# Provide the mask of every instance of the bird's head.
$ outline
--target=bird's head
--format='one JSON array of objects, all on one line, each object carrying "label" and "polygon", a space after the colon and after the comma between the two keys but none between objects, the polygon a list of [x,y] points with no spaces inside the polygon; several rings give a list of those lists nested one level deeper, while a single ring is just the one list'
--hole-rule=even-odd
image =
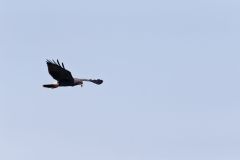
[{"label": "bird's head", "polygon": [[81,85],[82,86],[83,85],[83,81],[79,79],[75,78],[74,79],[74,85]]},{"label": "bird's head", "polygon": [[76,85],[81,85],[82,88],[83,84],[83,81],[79,81],[79,83],[78,81]]}]

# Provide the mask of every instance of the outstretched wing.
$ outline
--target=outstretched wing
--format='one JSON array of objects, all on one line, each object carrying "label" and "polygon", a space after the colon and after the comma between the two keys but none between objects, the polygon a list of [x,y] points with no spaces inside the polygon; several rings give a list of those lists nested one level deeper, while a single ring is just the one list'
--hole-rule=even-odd
[{"label": "outstretched wing", "polygon": [[54,60],[50,61],[52,60],[47,60],[46,62],[48,67],[48,71],[51,76],[56,80],[59,82],[73,83],[74,81],[73,77],[72,76],[70,71],[66,70],[63,63],[62,62],[62,67],[58,60],[57,59],[57,64]]},{"label": "outstretched wing", "polygon": [[94,80],[92,79],[88,80],[91,82],[99,85],[103,83],[103,80],[99,79]]},{"label": "outstretched wing", "polygon": [[79,79],[75,78],[76,81],[81,81],[79,82],[86,81],[91,82],[96,84],[99,85],[103,83],[103,80],[99,79]]}]

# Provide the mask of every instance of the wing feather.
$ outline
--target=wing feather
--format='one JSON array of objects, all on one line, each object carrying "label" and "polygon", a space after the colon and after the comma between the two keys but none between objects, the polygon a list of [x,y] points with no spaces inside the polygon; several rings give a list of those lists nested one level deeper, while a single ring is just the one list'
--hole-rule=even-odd
[{"label": "wing feather", "polygon": [[57,58],[57,62],[59,66],[61,66],[58,60]]},{"label": "wing feather", "polygon": [[71,72],[65,69],[64,66],[62,67],[57,59],[57,64],[54,60],[50,61],[52,60],[47,60],[46,62],[48,67],[48,71],[51,76],[56,80],[59,82],[68,83],[73,83],[74,81],[73,77],[72,76]]},{"label": "wing feather", "polygon": [[99,85],[103,83],[103,80],[99,79],[94,80],[92,79],[88,80],[91,82]]}]

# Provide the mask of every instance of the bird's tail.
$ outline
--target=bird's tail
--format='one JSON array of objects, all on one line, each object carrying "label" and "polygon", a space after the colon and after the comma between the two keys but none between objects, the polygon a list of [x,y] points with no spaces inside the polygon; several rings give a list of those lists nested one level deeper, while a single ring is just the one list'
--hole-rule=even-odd
[{"label": "bird's tail", "polygon": [[53,89],[58,87],[58,84],[47,84],[43,85],[43,87],[48,88],[52,88]]},{"label": "bird's tail", "polygon": [[103,80],[99,79],[95,80],[90,79],[89,81],[99,85],[103,83]]}]

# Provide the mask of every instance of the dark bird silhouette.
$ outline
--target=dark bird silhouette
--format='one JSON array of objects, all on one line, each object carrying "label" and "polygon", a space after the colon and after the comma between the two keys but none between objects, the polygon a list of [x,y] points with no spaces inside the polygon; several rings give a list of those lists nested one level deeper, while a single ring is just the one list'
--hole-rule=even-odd
[{"label": "dark bird silhouette", "polygon": [[85,79],[73,78],[73,77],[70,71],[66,70],[64,64],[60,64],[58,59],[56,63],[54,60],[46,60],[47,65],[48,67],[48,71],[51,76],[56,80],[57,80],[57,83],[55,84],[47,84],[43,85],[43,87],[55,89],[54,88],[65,86],[74,86],[79,85],[83,86],[83,82],[86,81],[94,83],[98,85],[102,84],[103,82],[103,80],[99,79]]}]

